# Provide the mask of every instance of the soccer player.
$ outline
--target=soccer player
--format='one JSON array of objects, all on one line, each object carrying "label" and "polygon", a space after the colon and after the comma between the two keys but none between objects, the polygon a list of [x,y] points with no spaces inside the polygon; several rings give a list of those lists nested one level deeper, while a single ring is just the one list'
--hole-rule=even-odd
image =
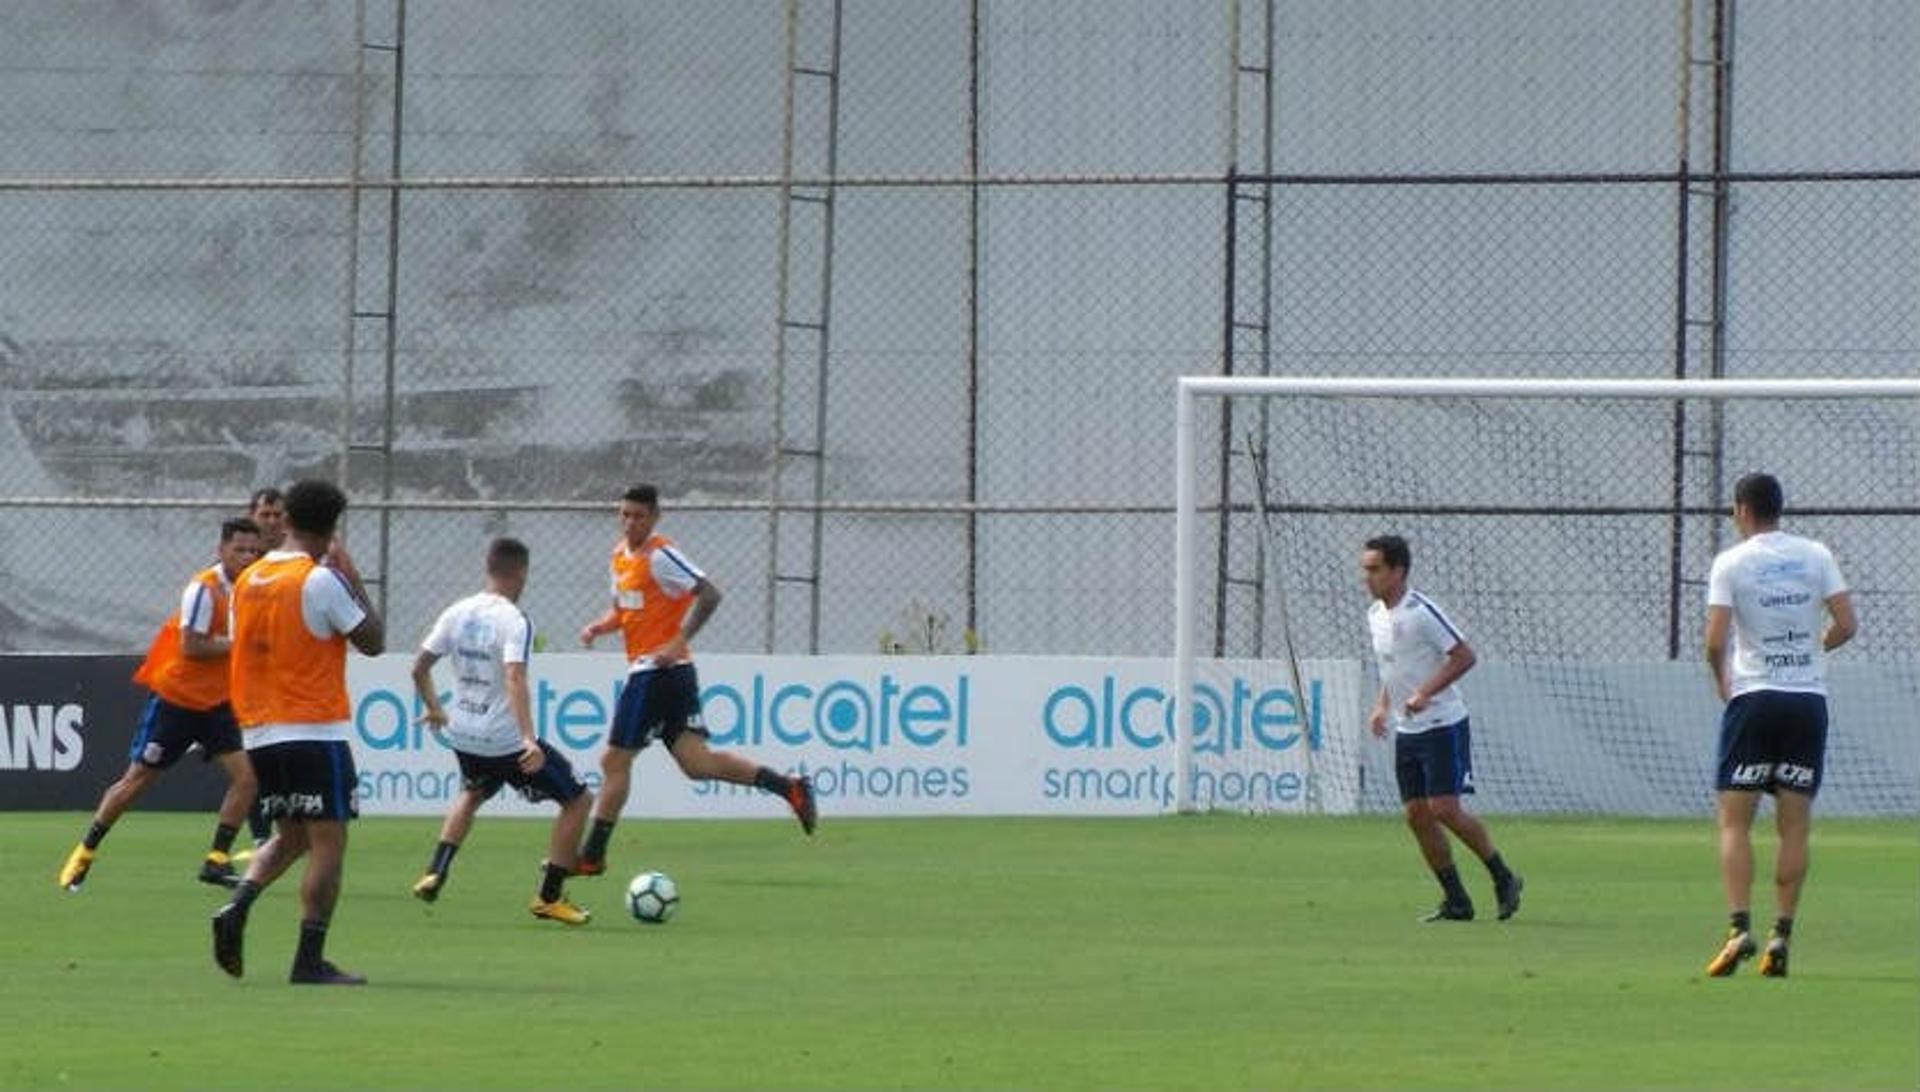
[{"label": "soccer player", "polygon": [[1482,823],[1462,808],[1460,796],[1473,792],[1469,719],[1465,702],[1454,685],[1477,661],[1471,646],[1436,604],[1408,584],[1411,548],[1401,535],[1383,535],[1365,541],[1361,566],[1367,588],[1374,600],[1368,611],[1368,624],[1382,684],[1369,719],[1374,736],[1384,737],[1390,724],[1394,731],[1396,777],[1408,826],[1443,891],[1443,901],[1423,921],[1472,921],[1474,906],[1454,866],[1448,835],[1449,830],[1481,858],[1492,877],[1501,921],[1518,911],[1524,881],[1507,867]]},{"label": "soccer player", "polygon": [[258,529],[248,519],[238,518],[222,522],[215,564],[195,574],[182,592],[178,608],[161,626],[133,679],[152,691],[139,722],[125,773],[104,791],[84,840],[71,851],[56,881],[70,891],[78,891],[88,875],[100,845],[117,819],[197,742],[207,761],[218,761],[229,782],[219,808],[215,835],[198,873],[201,882],[230,887],[237,882],[230,855],[239,825],[255,800],[255,775],[245,756],[228,695],[228,604],[234,579],[261,554]]},{"label": "soccer player", "polygon": [[1716,780],[1720,868],[1731,921],[1727,939],[1705,969],[1710,976],[1728,976],[1757,951],[1749,929],[1753,860],[1750,833],[1761,793],[1773,794],[1779,843],[1775,872],[1777,915],[1758,968],[1763,976],[1785,977],[1795,913],[1808,866],[1812,804],[1821,782],[1828,723],[1824,655],[1851,640],[1857,627],[1847,587],[1829,549],[1822,543],[1778,530],[1784,494],[1776,477],[1751,473],[1736,481],[1732,519],[1742,541],[1716,556],[1709,573],[1704,650],[1718,696],[1723,702]]},{"label": "soccer player", "polygon": [[323,957],[327,931],[339,894],[349,821],[357,815],[357,776],[349,741],[351,726],[345,667],[348,644],[371,657],[384,650],[384,622],[368,599],[358,570],[335,533],[348,498],[331,482],[309,479],[294,483],[286,492],[287,547],[267,553],[237,580],[232,599],[231,698],[267,812],[278,822],[278,834],[255,854],[231,898],[211,919],[215,962],[234,978],[242,975],[243,936],[250,907],[260,893],[302,856],[308,857],[301,884],[301,933],[289,980],[300,984],[359,985],[366,979],[341,971]]},{"label": "soccer player", "polygon": [[689,645],[720,603],[721,592],[702,570],[668,539],[654,532],[660,516],[657,488],[644,483],[626,490],[618,508],[622,534],[611,555],[612,604],[606,612],[581,628],[580,641],[588,648],[599,635],[621,632],[629,665],[602,760],[603,779],[591,829],[575,863],[575,875],[597,875],[604,872],[607,845],[630,790],[632,764],[638,752],[659,738],[687,777],[754,786],[784,798],[809,836],[816,829],[817,813],[814,791],[807,777],[789,777],[736,754],[710,749],[700,713],[699,687]]},{"label": "soccer player", "polygon": [[[279,549],[285,540],[285,518],[284,495],[279,489],[269,486],[255,490],[251,495],[248,504],[248,516],[259,528],[262,552]],[[255,851],[272,837],[272,823],[260,801],[256,801],[246,816]],[[250,855],[250,851],[235,855],[237,859]]]},{"label": "soccer player", "polygon": [[[438,616],[416,655],[411,674],[429,726],[453,744],[464,787],[445,820],[427,871],[411,888],[415,897],[433,903],[446,885],[454,856],[463,842],[480,807],[508,783],[531,801],[554,800],[562,809],[554,822],[539,888],[531,904],[532,915],[570,925],[586,925],[591,913],[564,898],[562,886],[572,867],[592,798],[563,755],[536,736],[527,681],[534,627],[517,604],[529,578],[530,554],[524,542],[500,537],[491,543],[486,556],[487,589],[453,603]],[[431,673],[437,660],[451,656],[456,673],[452,714],[441,705]]]}]

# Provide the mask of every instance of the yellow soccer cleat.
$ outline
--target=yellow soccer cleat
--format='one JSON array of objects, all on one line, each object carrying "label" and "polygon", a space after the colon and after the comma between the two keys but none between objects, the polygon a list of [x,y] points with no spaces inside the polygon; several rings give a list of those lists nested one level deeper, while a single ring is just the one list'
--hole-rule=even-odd
[{"label": "yellow soccer cleat", "polygon": [[434,872],[427,872],[412,887],[412,894],[417,898],[425,902],[432,903],[437,899],[445,877],[441,874]]},{"label": "yellow soccer cleat", "polygon": [[544,902],[536,896],[530,907],[531,913],[536,917],[576,926],[587,924],[591,919],[591,912],[576,905],[563,897],[552,902]]},{"label": "yellow soccer cleat", "polygon": [[1783,978],[1788,976],[1788,946],[1786,940],[1775,934],[1770,939],[1760,958],[1758,965],[1758,973],[1765,977],[1779,977]]},{"label": "yellow soccer cleat", "polygon": [[1706,973],[1713,977],[1726,977],[1734,974],[1740,963],[1755,956],[1757,948],[1749,933],[1744,931],[1730,930],[1724,946],[1706,967]]},{"label": "yellow soccer cleat", "polygon": [[57,884],[70,892],[78,890],[85,881],[95,857],[95,852],[82,845],[76,846],[70,854],[58,875]]}]

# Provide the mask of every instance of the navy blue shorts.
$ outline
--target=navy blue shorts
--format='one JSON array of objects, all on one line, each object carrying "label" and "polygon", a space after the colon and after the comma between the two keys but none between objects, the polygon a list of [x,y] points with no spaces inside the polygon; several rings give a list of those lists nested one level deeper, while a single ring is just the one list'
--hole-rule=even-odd
[{"label": "navy blue shorts", "polygon": [[520,770],[519,755],[487,756],[455,751],[466,789],[478,793],[483,800],[491,799],[503,785],[512,785],[531,803],[552,800],[564,805],[587,791],[564,756],[545,741],[537,743],[546,760],[539,772],[529,775]]},{"label": "navy blue shorts", "polygon": [[1827,701],[1824,695],[1759,689],[1734,697],[1723,710],[1715,785],[1718,790],[1774,792],[1783,788],[1810,796],[1816,795],[1822,780],[1828,723]]},{"label": "navy blue shorts", "polygon": [[269,819],[346,821],[358,817],[357,772],[349,744],[344,741],[295,741],[257,747],[247,752],[259,785],[258,806]]},{"label": "navy blue shorts", "polygon": [[1397,733],[1395,737],[1395,771],[1402,802],[1440,796],[1456,796],[1474,793],[1471,756],[1469,719],[1464,718],[1454,724],[1417,733]]},{"label": "navy blue shorts", "polygon": [[230,704],[223,703],[208,710],[193,710],[175,705],[155,695],[145,705],[129,751],[130,761],[161,771],[170,768],[195,744],[199,744],[207,759],[239,750],[243,743]]},{"label": "navy blue shorts", "polygon": [[702,723],[698,680],[693,664],[687,663],[629,674],[620,693],[609,737],[609,745],[634,751],[643,750],[654,739],[661,739],[669,749],[683,732],[693,732],[703,737],[709,734]]}]

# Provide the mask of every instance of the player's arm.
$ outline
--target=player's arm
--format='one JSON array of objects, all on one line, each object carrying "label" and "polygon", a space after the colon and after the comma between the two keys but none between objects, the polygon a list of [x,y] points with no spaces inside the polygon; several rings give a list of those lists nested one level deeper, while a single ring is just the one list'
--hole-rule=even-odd
[{"label": "player's arm", "polygon": [[423,647],[417,654],[413,663],[411,673],[416,695],[423,709],[421,721],[437,732],[444,727],[448,720],[446,712],[439,700],[432,676],[433,665],[441,658],[435,652]]},{"label": "player's arm", "polygon": [[618,601],[610,604],[607,611],[586,624],[580,631],[579,640],[583,646],[591,647],[597,637],[618,631],[620,627]]},{"label": "player's arm", "polygon": [[527,677],[527,665],[523,662],[505,662],[502,667],[509,708],[522,739],[522,752],[518,763],[522,771],[529,774],[538,772],[544,766],[544,754],[538,746],[531,711],[530,690]]},{"label": "player's arm", "polygon": [[385,651],[385,630],[384,621],[372,604],[356,566],[339,538],[335,538],[322,562],[340,573],[345,581],[349,592],[361,610],[362,616],[358,624],[345,631],[346,638],[364,655],[377,656]]},{"label": "player's arm", "polygon": [[1409,712],[1417,713],[1425,709],[1430,703],[1432,695],[1440,693],[1464,676],[1477,662],[1477,656],[1466,640],[1456,640],[1445,654],[1445,658],[1433,676],[1420,685],[1408,698],[1406,705]]},{"label": "player's arm", "polygon": [[1851,603],[1849,591],[1840,591],[1825,599],[1829,614],[1829,622],[1823,634],[1822,641],[1823,651],[1833,651],[1846,643],[1857,633],[1857,622]]},{"label": "player's arm", "polygon": [[212,605],[204,587],[196,581],[185,591],[181,608],[181,652],[184,657],[191,660],[215,659],[226,656],[232,647],[229,637],[212,635]]},{"label": "player's arm", "polygon": [[687,659],[689,655],[689,644],[711,617],[723,598],[721,591],[706,576],[700,576],[691,589],[691,594],[695,600],[682,624],[680,632],[654,654],[661,662],[672,663]]},{"label": "player's arm", "polygon": [[1382,685],[1369,716],[1369,728],[1376,737],[1385,737],[1388,719],[1390,711],[1390,699],[1386,687]]},{"label": "player's arm", "polygon": [[1731,627],[1731,607],[1723,605],[1709,605],[1703,638],[1704,654],[1713,678],[1716,694],[1723,703],[1729,700],[1729,684],[1726,674],[1728,640]]}]

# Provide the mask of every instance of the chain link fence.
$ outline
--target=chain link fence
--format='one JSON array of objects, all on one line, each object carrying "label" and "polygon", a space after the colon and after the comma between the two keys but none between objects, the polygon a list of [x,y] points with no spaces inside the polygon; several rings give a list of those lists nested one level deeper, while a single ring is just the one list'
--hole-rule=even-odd
[{"label": "chain link fence", "polygon": [[[942,651],[1162,655],[1171,648],[1173,377],[1186,374],[1906,376],[1920,363],[1920,10],[1903,3],[1620,0],[1570,6],[1486,0],[1439,5],[1313,0],[1007,2],[1003,0],[715,0],[697,5],[617,0],[150,5],[35,0],[0,12],[0,547],[0,648],[36,651],[137,649],[251,489],[313,474],[344,478],[354,502],[348,533],[401,635],[421,631],[443,603],[477,585],[487,537],[515,533],[534,547],[528,610],[559,648],[603,605],[615,498],[632,481],[656,481],[669,499],[664,526],[728,593],[702,644],[713,651]],[[1862,460],[1854,484],[1912,542],[1911,471]],[[1890,594],[1914,596],[1920,575],[1899,553],[1873,559]],[[1242,653],[1261,639],[1255,614],[1222,627],[1221,652]],[[1689,471],[1682,507],[1710,510],[1712,473]],[[1704,570],[1711,536],[1690,530],[1691,567]],[[1230,476],[1215,483],[1229,509],[1248,502]],[[1911,656],[1912,632],[1872,649]]]}]

